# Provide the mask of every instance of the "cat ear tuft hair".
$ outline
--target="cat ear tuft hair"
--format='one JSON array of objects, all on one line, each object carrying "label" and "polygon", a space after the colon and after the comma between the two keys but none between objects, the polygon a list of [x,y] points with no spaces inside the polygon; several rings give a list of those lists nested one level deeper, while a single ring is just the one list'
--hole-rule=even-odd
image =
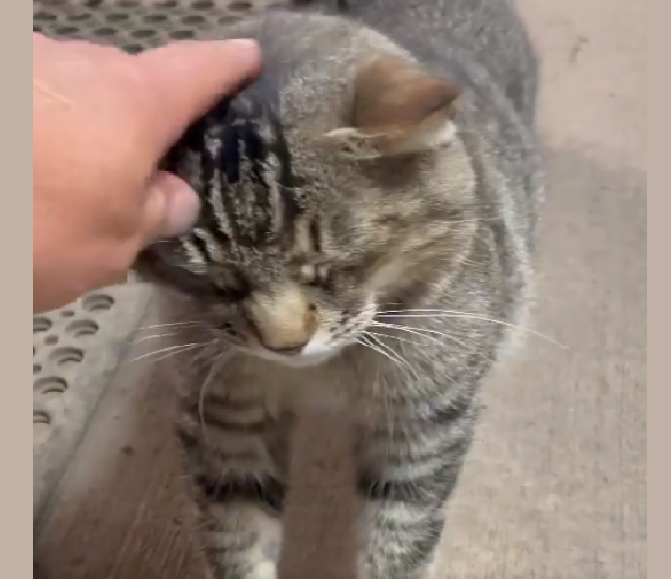
[{"label": "cat ear tuft hair", "polygon": [[343,151],[355,156],[367,156],[376,157],[433,150],[449,145],[455,137],[456,129],[454,122],[455,102],[462,92],[458,87],[430,74],[417,63],[405,58],[394,56],[381,56],[362,66],[356,75],[351,126],[337,129],[328,133],[325,138],[342,147]]}]

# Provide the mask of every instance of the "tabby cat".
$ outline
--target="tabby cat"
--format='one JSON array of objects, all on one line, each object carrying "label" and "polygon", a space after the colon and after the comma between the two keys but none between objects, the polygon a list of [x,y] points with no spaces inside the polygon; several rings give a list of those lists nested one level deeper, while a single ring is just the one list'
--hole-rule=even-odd
[{"label": "tabby cat", "polygon": [[364,506],[360,512],[358,568],[359,579],[426,579],[444,526],[444,507],[455,486],[475,428],[479,385],[505,351],[530,299],[534,228],[542,187],[534,122],[539,63],[525,29],[508,0],[364,0],[356,1],[297,1],[292,9],[267,12],[222,30],[221,37],[252,37],[260,41],[264,54],[263,74],[236,97],[223,102],[190,129],[166,160],[166,167],[194,185],[204,201],[199,223],[189,235],[156,243],[139,258],[138,272],[170,289],[165,315],[184,353],[175,359],[182,397],[178,430],[189,472],[198,490],[200,515],[199,538],[215,579],[270,579],[276,576],[292,429],[299,414],[325,410],[347,416],[357,437],[353,455]]}]

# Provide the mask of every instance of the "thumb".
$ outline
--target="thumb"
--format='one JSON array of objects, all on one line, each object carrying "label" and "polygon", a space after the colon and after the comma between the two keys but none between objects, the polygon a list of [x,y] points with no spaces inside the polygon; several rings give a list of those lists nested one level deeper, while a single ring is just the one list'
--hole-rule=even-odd
[{"label": "thumb", "polygon": [[162,238],[174,237],[186,233],[196,222],[200,208],[199,199],[195,191],[179,178],[167,172],[158,172],[149,184],[141,222],[140,241],[144,247]]}]

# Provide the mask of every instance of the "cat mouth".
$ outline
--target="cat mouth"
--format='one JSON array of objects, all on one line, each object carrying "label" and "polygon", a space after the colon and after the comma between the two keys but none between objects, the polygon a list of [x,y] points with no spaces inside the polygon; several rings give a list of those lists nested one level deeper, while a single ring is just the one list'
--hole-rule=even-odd
[{"label": "cat mouth", "polygon": [[314,338],[304,346],[287,353],[274,351],[259,345],[253,348],[245,347],[244,350],[247,354],[293,368],[303,368],[317,366],[331,359],[341,351],[344,344],[340,344],[336,345],[323,342]]}]

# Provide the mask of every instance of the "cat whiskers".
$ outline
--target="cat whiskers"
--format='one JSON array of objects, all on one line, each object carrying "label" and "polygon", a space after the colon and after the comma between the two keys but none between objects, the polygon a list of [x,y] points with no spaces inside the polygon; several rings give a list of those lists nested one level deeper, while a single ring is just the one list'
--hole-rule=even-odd
[{"label": "cat whiskers", "polygon": [[[194,321],[184,321],[186,322],[181,322],[158,324],[142,327],[135,330],[134,335],[144,330],[157,330],[165,328],[169,329],[173,328],[177,330],[190,326],[198,330],[205,330],[204,324],[202,322]],[[140,343],[152,339],[164,338],[174,336],[179,334],[179,331],[172,331],[174,332],[157,333],[144,336],[134,340],[132,343]],[[197,327],[199,326],[204,326],[201,328]]]},{"label": "cat whiskers", "polygon": [[[368,330],[367,329],[366,334],[371,335],[377,336],[383,338],[388,338],[393,339],[397,341],[409,344],[416,347],[420,347],[423,345],[418,341],[417,341],[390,334],[379,333]],[[435,340],[441,344],[443,343],[437,340]]]},{"label": "cat whiskers", "polygon": [[131,342],[135,344],[140,343],[146,341],[146,340],[162,338],[178,335],[178,332],[167,332],[169,333],[155,334],[144,336]]},{"label": "cat whiskers", "polygon": [[198,348],[203,348],[214,342],[215,340],[208,342],[191,342],[193,343],[175,345],[164,348],[143,354],[131,360],[131,362],[136,362],[156,355],[163,354],[163,355],[151,360],[152,362],[156,362],[178,354]]},{"label": "cat whiskers", "polygon": [[[419,351],[421,354],[423,345],[421,342],[396,335],[383,333],[378,333],[368,330],[364,333],[368,335],[372,335],[390,339],[409,344],[420,349]],[[441,345],[445,343],[431,336],[424,335],[417,331],[412,331],[423,337],[431,340]],[[445,377],[452,382],[454,382],[454,380],[451,376],[447,375]],[[395,329],[408,329],[401,326]],[[416,330],[414,327],[412,330]]]},{"label": "cat whiskers", "polygon": [[417,376],[417,373],[407,359],[383,342],[377,335],[367,331],[363,331],[361,336],[357,340],[358,343],[384,356],[398,367]]},{"label": "cat whiskers", "polygon": [[377,315],[382,318],[390,319],[399,318],[409,318],[430,319],[441,318],[472,319],[495,324],[529,333],[571,353],[574,353],[570,348],[548,335],[536,330],[511,323],[484,315],[452,310],[426,309],[411,309],[407,310],[388,310],[380,312]]},{"label": "cat whiskers", "polygon": [[173,328],[189,326],[200,326],[204,325],[203,322],[193,320],[187,321],[168,323],[155,324],[141,327],[137,328],[134,332],[139,332],[145,330],[156,330],[166,328]]},{"label": "cat whiskers", "polygon": [[[432,329],[412,327],[397,324],[381,323],[373,320],[372,327],[379,328],[383,328],[406,332],[407,333],[417,335],[425,339],[431,340],[440,345],[445,345],[445,342],[434,337],[431,335],[437,335],[456,343],[463,348],[468,349],[467,344],[455,337],[440,331]],[[381,316],[383,314],[377,314]]]}]

